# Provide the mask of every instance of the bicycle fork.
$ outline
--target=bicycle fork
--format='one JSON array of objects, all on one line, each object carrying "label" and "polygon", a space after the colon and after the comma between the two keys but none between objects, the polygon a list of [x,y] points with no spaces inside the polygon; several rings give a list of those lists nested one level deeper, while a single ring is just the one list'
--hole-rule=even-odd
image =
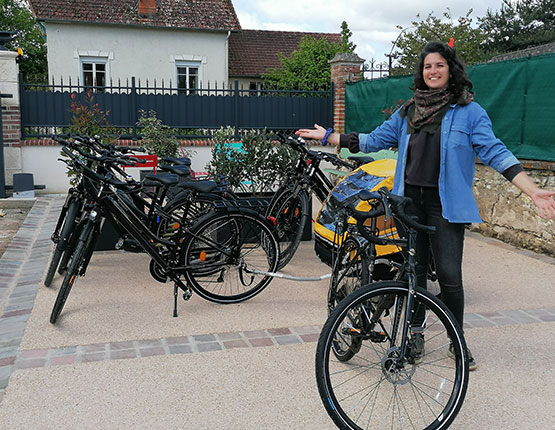
[{"label": "bicycle fork", "polygon": [[413,319],[415,315],[415,302],[416,292],[415,290],[417,283],[415,272],[415,241],[413,235],[409,234],[408,247],[408,293],[406,298],[405,311],[403,317],[403,300],[399,300],[395,305],[394,323],[391,336],[391,348],[395,346],[400,327],[401,342],[399,348],[399,356],[400,364],[403,365],[406,358],[407,349],[407,345],[409,337],[409,331],[412,326]]}]

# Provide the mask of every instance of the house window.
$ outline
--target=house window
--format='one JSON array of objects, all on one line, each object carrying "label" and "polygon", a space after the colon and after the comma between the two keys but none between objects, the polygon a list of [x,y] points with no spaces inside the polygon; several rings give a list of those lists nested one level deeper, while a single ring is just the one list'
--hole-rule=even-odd
[{"label": "house window", "polygon": [[176,63],[177,79],[177,86],[180,94],[194,95],[199,88],[200,78],[200,63],[191,62],[189,63]]},{"label": "house window", "polygon": [[83,85],[89,87],[94,87],[98,91],[103,91],[103,89],[106,85],[107,67],[107,59],[99,59],[81,58],[81,73],[82,77]]},{"label": "house window", "polygon": [[259,96],[263,94],[261,92],[262,88],[262,82],[251,81],[249,84],[249,90],[251,95],[254,95]]}]

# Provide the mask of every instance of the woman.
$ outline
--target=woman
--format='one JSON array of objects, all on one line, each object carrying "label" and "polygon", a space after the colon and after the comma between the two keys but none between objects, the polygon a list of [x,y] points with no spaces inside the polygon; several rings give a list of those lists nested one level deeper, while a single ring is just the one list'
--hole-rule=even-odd
[{"label": "woman", "polygon": [[[467,76],[462,62],[452,47],[442,42],[430,42],[423,48],[414,78],[414,96],[393,114],[391,118],[369,134],[339,134],[315,124],[315,129],[301,129],[296,132],[301,137],[324,140],[349,148],[351,152],[371,152],[398,146],[398,161],[394,180],[393,193],[410,197],[414,201],[409,213],[418,217],[419,223],[436,226],[436,233],[432,235],[419,234],[417,240],[417,272],[419,285],[426,289],[426,271],[431,250],[434,255],[442,299],[463,328],[464,296],[462,280],[462,261],[465,224],[482,222],[472,190],[476,154],[487,165],[493,167],[533,200],[542,218],[555,216],[555,192],[539,189],[524,171],[518,160],[493,133],[490,119],[482,107],[473,101],[472,84]],[[422,356],[424,350],[424,336],[413,328],[414,345]],[[478,366],[468,350],[470,370]]]}]

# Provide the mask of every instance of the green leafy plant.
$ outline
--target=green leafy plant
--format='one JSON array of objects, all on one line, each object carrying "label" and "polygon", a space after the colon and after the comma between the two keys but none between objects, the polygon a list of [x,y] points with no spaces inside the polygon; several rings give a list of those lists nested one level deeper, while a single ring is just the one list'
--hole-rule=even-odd
[{"label": "green leafy plant", "polygon": [[[84,94],[84,101],[79,100],[77,92],[72,94],[69,112],[71,113],[71,123],[68,129],[69,133],[76,135],[87,136],[97,136],[101,138],[104,143],[113,143],[116,139],[116,129],[109,124],[108,117],[108,112],[102,111],[94,100],[93,92],[90,90]],[[69,167],[67,173],[71,185],[76,185],[80,179],[80,174]],[[81,150],[88,151],[87,147],[83,146]],[[61,156],[66,158],[66,156],[62,151]]]},{"label": "green leafy plant", "polygon": [[272,135],[264,132],[260,133],[252,130],[244,134],[240,143],[233,139],[234,129],[229,127],[220,129],[214,133],[214,144],[212,148],[212,158],[206,169],[211,177],[218,179],[223,177],[235,191],[257,194],[274,191],[276,187],[293,167],[296,160],[296,154],[287,146],[277,143]]},{"label": "green leafy plant", "polygon": [[112,143],[116,138],[116,132],[115,128],[111,126],[108,120],[108,111],[102,111],[95,101],[92,90],[88,90],[84,95],[84,101],[79,100],[77,92],[72,94],[69,112],[71,113],[71,123],[68,129],[71,134],[75,134],[89,136],[98,136],[107,143]]},{"label": "green leafy plant", "polygon": [[176,157],[180,145],[178,140],[175,138],[176,134],[174,129],[162,123],[162,122],[157,116],[156,112],[151,109],[148,113],[142,110],[141,110],[137,126],[141,128],[141,133],[143,137],[143,147],[151,154],[155,154],[161,157]]}]

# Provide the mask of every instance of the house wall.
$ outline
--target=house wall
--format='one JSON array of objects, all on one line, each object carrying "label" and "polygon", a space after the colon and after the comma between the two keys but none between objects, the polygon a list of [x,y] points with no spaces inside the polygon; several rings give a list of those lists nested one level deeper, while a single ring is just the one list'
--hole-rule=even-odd
[{"label": "house wall", "polygon": [[115,84],[120,78],[124,84],[129,76],[134,76],[144,82],[148,79],[151,83],[155,78],[158,84],[162,79],[167,86],[170,80],[175,87],[176,81],[176,60],[201,62],[200,78],[202,82],[219,82],[227,81],[227,33],[219,32],[158,29],[145,27],[113,26],[63,24],[47,22],[45,26],[48,45],[49,78],[58,82],[61,77],[66,84],[71,76],[72,84],[81,81],[80,70],[80,56],[100,56],[108,58],[107,73],[107,84],[111,78]]},{"label": "house wall", "polygon": [[[33,174],[34,183],[38,185],[46,185],[45,189],[36,193],[66,193],[69,187],[69,180],[66,174],[66,167],[64,163],[57,161],[60,158],[61,146],[24,146],[21,148],[22,168],[22,172]],[[211,161],[211,147],[205,146],[203,147],[184,147],[183,149],[189,153],[194,154],[191,156],[192,164],[192,169],[197,172],[206,172],[206,165]],[[138,168],[128,168],[126,172],[139,181],[140,177]]]}]

